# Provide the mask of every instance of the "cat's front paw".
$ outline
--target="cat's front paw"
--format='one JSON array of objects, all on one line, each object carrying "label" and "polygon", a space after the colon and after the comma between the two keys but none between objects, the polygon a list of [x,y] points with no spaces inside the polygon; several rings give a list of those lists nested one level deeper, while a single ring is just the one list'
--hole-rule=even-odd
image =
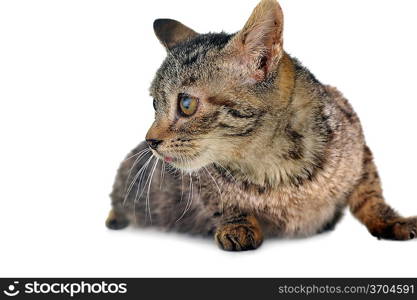
[{"label": "cat's front paw", "polygon": [[129,225],[129,221],[121,214],[116,213],[114,210],[111,210],[107,219],[106,220],[105,225],[106,223],[107,228],[114,230],[118,230],[123,229]]},{"label": "cat's front paw", "polygon": [[246,216],[244,221],[240,220],[235,222],[229,222],[223,225],[218,228],[215,234],[215,239],[220,248],[227,251],[239,251],[252,250],[258,248],[262,243],[263,239],[263,235],[259,224],[255,218],[251,216],[247,217]]}]

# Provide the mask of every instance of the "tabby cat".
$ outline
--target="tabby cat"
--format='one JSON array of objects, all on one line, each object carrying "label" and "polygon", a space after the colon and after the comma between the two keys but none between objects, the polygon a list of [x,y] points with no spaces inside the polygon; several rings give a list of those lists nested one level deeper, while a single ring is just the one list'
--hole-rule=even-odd
[{"label": "tabby cat", "polygon": [[355,217],[364,224],[372,235],[378,238],[397,240],[408,240],[416,237],[417,217],[403,218],[384,202],[380,181],[370,150],[365,143],[359,119],[346,99],[335,88],[322,84],[298,61],[283,50],[283,15],[279,4],[274,0],[262,0],[255,9],[243,28],[235,34],[217,33],[200,34],[177,21],[169,19],[157,19],[154,23],[155,34],[167,51],[167,57],[157,72],[150,89],[155,111],[155,119],[146,136],[146,141],[138,145],[121,164],[111,195],[112,209],[106,223],[110,229],[121,229],[132,223],[142,226],[152,225],[171,230],[213,236],[221,249],[236,251],[257,249],[266,236],[291,237],[304,237],[332,229],[347,205]]}]

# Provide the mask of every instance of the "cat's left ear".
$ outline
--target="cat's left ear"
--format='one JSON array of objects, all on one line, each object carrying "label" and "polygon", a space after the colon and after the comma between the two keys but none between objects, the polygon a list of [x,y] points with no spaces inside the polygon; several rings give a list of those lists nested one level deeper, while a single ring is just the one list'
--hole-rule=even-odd
[{"label": "cat's left ear", "polygon": [[241,31],[240,31],[233,37],[228,46],[232,55],[238,59],[237,62],[245,67],[252,82],[262,81],[277,64],[283,54],[283,15],[282,10],[279,4],[276,0],[262,0],[257,6]]},{"label": "cat's left ear", "polygon": [[198,35],[198,33],[186,26],[179,22],[175,20],[169,19],[156,19],[153,24],[154,31],[157,37],[161,43],[165,46],[167,50],[169,50],[178,44],[190,38],[194,37]]}]

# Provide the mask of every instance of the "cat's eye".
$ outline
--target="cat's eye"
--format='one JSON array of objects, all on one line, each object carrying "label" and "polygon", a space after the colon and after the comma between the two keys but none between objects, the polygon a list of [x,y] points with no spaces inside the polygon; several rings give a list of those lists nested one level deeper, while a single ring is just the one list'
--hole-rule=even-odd
[{"label": "cat's eye", "polygon": [[198,104],[198,99],[190,96],[186,94],[179,94],[178,99],[178,101],[179,111],[182,116],[188,117],[192,115],[196,112]]},{"label": "cat's eye", "polygon": [[157,109],[157,103],[155,97],[153,100],[153,107],[156,112]]}]

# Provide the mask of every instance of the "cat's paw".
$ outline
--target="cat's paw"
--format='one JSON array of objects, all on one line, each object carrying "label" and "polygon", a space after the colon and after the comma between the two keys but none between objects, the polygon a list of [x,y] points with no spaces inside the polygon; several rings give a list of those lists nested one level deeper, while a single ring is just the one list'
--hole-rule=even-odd
[{"label": "cat's paw", "polygon": [[247,222],[243,223],[241,222],[224,224],[218,228],[215,234],[215,239],[220,248],[227,251],[239,251],[252,250],[258,248],[262,244],[263,238],[262,232],[260,227],[258,223],[254,217],[248,217],[253,219]]},{"label": "cat's paw", "polygon": [[129,222],[125,217],[118,214],[113,210],[111,210],[107,219],[106,220],[105,225],[106,223],[107,228],[114,230],[119,230],[124,228],[128,226],[129,224]]},{"label": "cat's paw", "polygon": [[413,239],[417,237],[417,217],[412,217],[410,218],[400,218],[387,224],[384,228],[375,234],[378,238],[396,240],[409,240]]}]

